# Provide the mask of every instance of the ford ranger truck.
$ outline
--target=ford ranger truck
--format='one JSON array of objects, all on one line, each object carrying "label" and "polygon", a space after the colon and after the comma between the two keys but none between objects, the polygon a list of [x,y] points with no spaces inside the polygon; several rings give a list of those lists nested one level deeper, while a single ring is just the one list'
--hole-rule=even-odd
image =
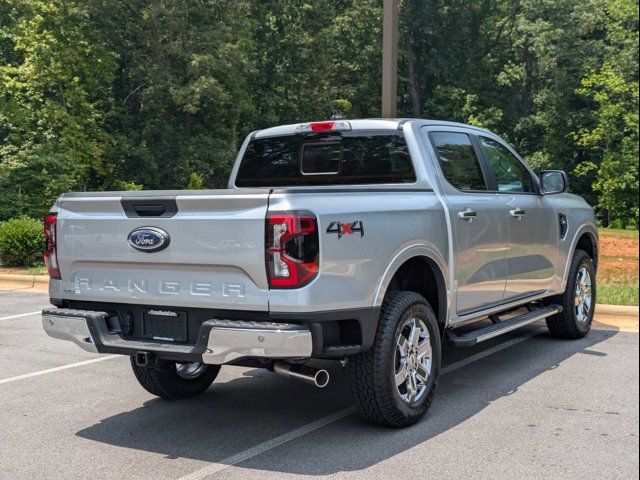
[{"label": "ford ranger truck", "polygon": [[333,359],[346,365],[355,402],[367,420],[386,426],[407,426],[419,420],[431,405],[440,373],[442,342],[458,347],[468,347],[544,319],[552,336],[574,340],[589,333],[595,309],[598,236],[593,209],[581,198],[568,192],[568,176],[562,171],[533,172],[503,139],[485,130],[460,123],[414,120],[338,120],[280,126],[251,133],[242,144],[226,190],[66,193],[59,198],[46,218],[46,263],[50,276],[50,308],[43,310],[43,327],[51,337],[71,341],[88,352],[129,355],[134,375],[145,390],[168,400],[197,396],[211,385],[223,365],[260,367],[322,387],[330,380],[328,372],[314,367],[311,359]]}]

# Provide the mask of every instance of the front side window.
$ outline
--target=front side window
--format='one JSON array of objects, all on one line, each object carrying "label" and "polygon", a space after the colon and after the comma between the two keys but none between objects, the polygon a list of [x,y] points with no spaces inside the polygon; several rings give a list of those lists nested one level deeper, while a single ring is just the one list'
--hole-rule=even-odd
[{"label": "front side window", "polygon": [[495,173],[498,186],[498,191],[508,193],[520,193],[535,192],[530,173],[527,169],[505,146],[494,140],[480,136],[480,141],[481,145],[491,167]]},{"label": "front side window", "polygon": [[487,190],[487,186],[483,174],[479,159],[468,135],[463,133],[441,132],[435,132],[430,134],[432,140],[437,153],[438,159],[446,179],[450,184],[460,190],[479,191]]}]

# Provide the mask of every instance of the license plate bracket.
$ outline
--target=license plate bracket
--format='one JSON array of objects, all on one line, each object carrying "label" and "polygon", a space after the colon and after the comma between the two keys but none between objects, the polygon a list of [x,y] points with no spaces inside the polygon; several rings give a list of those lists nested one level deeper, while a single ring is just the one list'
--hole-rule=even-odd
[{"label": "license plate bracket", "polygon": [[187,342],[187,316],[186,312],[182,312],[160,309],[153,309],[143,311],[143,337],[149,339],[161,341],[176,342]]}]

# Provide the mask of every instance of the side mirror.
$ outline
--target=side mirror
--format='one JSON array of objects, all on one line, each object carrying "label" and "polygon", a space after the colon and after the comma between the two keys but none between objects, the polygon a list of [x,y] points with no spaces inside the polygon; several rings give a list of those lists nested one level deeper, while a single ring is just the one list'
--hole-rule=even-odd
[{"label": "side mirror", "polygon": [[567,174],[563,171],[559,170],[547,170],[549,171],[544,171],[539,174],[541,189],[543,195],[556,194],[567,192],[569,189],[569,183]]}]

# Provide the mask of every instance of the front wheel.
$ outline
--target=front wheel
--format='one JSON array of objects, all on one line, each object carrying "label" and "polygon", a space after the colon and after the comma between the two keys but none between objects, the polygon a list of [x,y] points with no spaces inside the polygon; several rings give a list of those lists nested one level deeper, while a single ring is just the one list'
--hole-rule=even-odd
[{"label": "front wheel", "polygon": [[440,370],[441,344],[436,317],[428,302],[420,295],[414,292],[394,291],[388,294],[383,304],[373,349],[350,358],[348,365],[352,394],[362,414],[370,421],[378,425],[398,427],[409,426],[422,418],[432,402],[436,388]]},{"label": "front wheel", "polygon": [[546,322],[550,333],[557,338],[575,339],[584,337],[590,330],[595,311],[596,301],[596,273],[593,261],[587,253],[581,250],[576,250],[570,268],[566,289],[560,300],[563,309],[561,313],[548,318]]},{"label": "front wheel", "polygon": [[135,377],[143,388],[154,395],[166,399],[173,400],[193,397],[205,391],[214,381],[220,370],[220,365],[209,365],[198,362],[179,363],[167,361],[160,361],[159,365],[149,366],[142,366],[136,365],[134,357],[131,357],[131,364]]}]

